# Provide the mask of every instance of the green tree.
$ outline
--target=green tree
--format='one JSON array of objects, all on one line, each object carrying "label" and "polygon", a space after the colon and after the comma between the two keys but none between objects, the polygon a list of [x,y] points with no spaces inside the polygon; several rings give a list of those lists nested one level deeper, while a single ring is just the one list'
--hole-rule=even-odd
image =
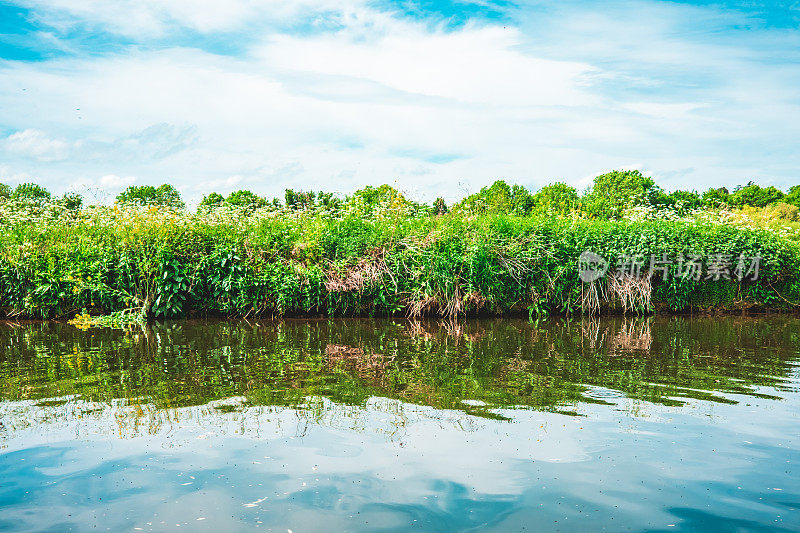
[{"label": "green tree", "polygon": [[317,193],[317,203],[331,210],[338,209],[341,205],[341,199],[337,197],[334,193],[328,193],[321,191]]},{"label": "green tree", "polygon": [[437,197],[435,201],[433,202],[432,207],[434,214],[441,215],[448,213],[448,208],[445,201],[442,197]]},{"label": "green tree", "polygon": [[295,191],[292,189],[285,189],[285,207],[297,210],[305,209],[313,206],[315,202],[316,196],[313,191],[306,192],[302,191]]},{"label": "green tree", "polygon": [[529,214],[533,210],[535,203],[534,196],[523,186],[514,184],[511,188],[510,195],[510,201],[514,214],[523,215]]},{"label": "green tree", "polygon": [[248,190],[240,190],[231,193],[225,200],[225,204],[234,207],[250,210],[254,210],[263,207],[267,205],[267,200],[264,198]]},{"label": "green tree", "polygon": [[225,198],[221,194],[214,192],[204,196],[197,209],[205,210],[209,210],[214,209],[221,206],[225,202]]},{"label": "green tree", "polygon": [[751,181],[746,186],[738,186],[731,195],[731,204],[737,207],[749,206],[758,207],[763,207],[783,200],[785,194],[774,186],[763,188]]},{"label": "green tree", "polygon": [[680,212],[687,212],[702,208],[704,204],[704,202],[700,194],[695,191],[690,191],[676,190],[669,194],[663,196],[664,205],[668,205],[673,207]]},{"label": "green tree", "polygon": [[6,199],[10,198],[13,192],[13,190],[9,185],[2,183],[0,183],[0,198]]},{"label": "green tree", "polygon": [[352,200],[358,199],[362,200],[365,205],[369,207],[374,207],[381,203],[390,203],[399,197],[402,197],[402,194],[394,188],[387,184],[384,184],[377,187],[367,186],[354,192],[352,196],[348,198]]},{"label": "green tree", "polygon": [[579,196],[576,189],[562,182],[556,182],[541,189],[533,196],[535,213],[546,214],[566,215],[575,210],[579,205]]},{"label": "green tree", "polygon": [[12,193],[10,197],[14,200],[29,201],[40,203],[44,203],[52,199],[52,194],[44,188],[34,183],[24,183],[17,186]]},{"label": "green tree", "polygon": [[727,205],[730,205],[730,194],[728,189],[724,187],[718,188],[711,188],[704,192],[701,197],[705,206],[710,207],[719,207]]},{"label": "green tree", "polygon": [[491,186],[482,188],[478,193],[471,195],[455,205],[453,209],[464,209],[469,211],[478,212],[514,213],[521,215],[527,214],[532,210],[535,203],[534,198],[525,187],[519,185],[509,186],[504,180],[496,180]]},{"label": "green tree", "polygon": [[185,204],[182,200],[179,192],[171,185],[167,184],[163,184],[158,187],[150,186],[130,186],[116,197],[117,202],[123,204],[150,205],[155,205],[179,208],[183,208]]},{"label": "green tree", "polygon": [[160,205],[163,205],[177,208],[181,208],[185,207],[180,194],[172,185],[166,184],[161,184],[156,190],[156,198]]},{"label": "green tree", "polygon": [[613,171],[596,177],[591,189],[584,198],[583,205],[585,212],[591,216],[602,219],[616,219],[621,218],[626,209],[640,205],[656,205],[663,202],[664,194],[662,189],[656,185],[652,178],[645,176],[638,170],[629,170],[627,171]]},{"label": "green tree", "polygon": [[800,185],[795,185],[790,188],[784,200],[786,203],[800,207]]},{"label": "green tree", "polygon": [[67,209],[72,211],[76,211],[80,210],[83,204],[83,198],[80,194],[72,192],[68,192],[58,199],[58,203]]},{"label": "green tree", "polygon": [[509,212],[512,208],[512,193],[511,188],[504,180],[496,180],[491,186],[482,188],[477,196],[479,201],[483,205],[483,210],[491,212]]},{"label": "green tree", "polygon": [[409,201],[404,197],[402,193],[389,185],[385,184],[378,187],[368,186],[358,190],[345,198],[344,205],[357,209],[361,216],[369,216],[382,209],[392,209],[400,207],[409,208],[415,212],[419,209],[420,205],[414,202]]}]

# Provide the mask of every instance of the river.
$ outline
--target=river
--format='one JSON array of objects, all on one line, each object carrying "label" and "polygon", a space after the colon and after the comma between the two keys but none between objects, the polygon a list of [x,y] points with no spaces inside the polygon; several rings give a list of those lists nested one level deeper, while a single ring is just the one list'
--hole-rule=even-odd
[{"label": "river", "polygon": [[176,530],[305,532],[312,531],[800,531],[800,319],[788,316],[757,317],[556,319],[536,322],[512,319],[429,321],[370,319],[164,322],[128,330],[82,329],[58,322],[0,323],[0,531]]}]

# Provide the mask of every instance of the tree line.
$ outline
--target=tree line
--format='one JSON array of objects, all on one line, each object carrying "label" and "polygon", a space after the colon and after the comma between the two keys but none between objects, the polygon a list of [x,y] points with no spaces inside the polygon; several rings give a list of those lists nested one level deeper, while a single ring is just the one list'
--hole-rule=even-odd
[{"label": "tree line", "polygon": [[[267,207],[301,210],[317,207],[335,210],[349,203],[359,202],[368,207],[384,202],[400,202],[434,214],[443,214],[451,210],[475,212],[502,212],[524,215],[534,214],[563,215],[578,213],[591,218],[604,219],[620,219],[628,209],[640,206],[688,212],[701,209],[754,207],[761,208],[782,203],[800,209],[800,185],[792,186],[785,192],[773,186],[764,187],[752,181],[729,189],[725,187],[710,188],[701,193],[695,190],[676,190],[668,193],[650,177],[637,170],[616,170],[595,177],[591,186],[582,192],[564,182],[556,182],[533,192],[521,185],[511,185],[500,179],[450,206],[440,196],[430,204],[414,202],[407,199],[397,190],[387,185],[368,186],[344,197],[329,192],[286,189],[283,198],[268,198],[247,190],[238,190],[225,196],[215,192],[205,195],[197,210],[212,210],[223,207],[251,210]],[[178,190],[169,183],[158,186],[130,186],[116,196],[116,202],[122,204],[148,205],[184,209],[185,204]],[[0,199],[29,202],[48,202],[60,204],[69,209],[80,209],[84,203],[81,195],[71,192],[57,198],[43,187],[33,183],[23,183],[14,188],[0,183]]]}]

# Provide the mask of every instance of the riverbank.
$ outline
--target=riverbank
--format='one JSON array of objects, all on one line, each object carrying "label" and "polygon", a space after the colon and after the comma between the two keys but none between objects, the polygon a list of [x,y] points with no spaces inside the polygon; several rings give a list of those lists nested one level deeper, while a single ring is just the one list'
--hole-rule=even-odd
[{"label": "riverbank", "polygon": [[723,312],[747,310],[788,311],[797,309],[800,298],[800,250],[797,242],[768,229],[703,218],[672,220],[593,220],[571,217],[454,212],[420,216],[402,204],[370,212],[356,211],[216,210],[194,213],[163,207],[100,207],[68,213],[28,215],[6,224],[0,242],[0,307],[5,317],[36,318],[70,317],[86,312],[92,315],[123,314],[148,318],[199,316],[386,316],[542,315],[554,314]]}]

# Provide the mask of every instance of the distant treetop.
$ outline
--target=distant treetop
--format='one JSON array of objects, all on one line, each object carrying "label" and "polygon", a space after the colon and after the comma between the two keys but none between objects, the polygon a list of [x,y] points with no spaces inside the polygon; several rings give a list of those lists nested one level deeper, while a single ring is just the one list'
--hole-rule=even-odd
[{"label": "distant treetop", "polygon": [[[282,198],[269,199],[248,190],[237,190],[226,197],[213,191],[203,198],[197,209],[207,211],[224,206],[249,212],[261,208],[301,211],[312,209],[333,213],[347,212],[351,216],[368,216],[385,209],[412,214],[442,215],[448,213],[501,213],[519,215],[565,216],[570,214],[599,219],[620,219],[628,212],[642,207],[665,208],[683,214],[699,209],[730,208],[736,209],[778,207],[769,213],[792,213],[781,205],[800,208],[800,185],[794,185],[784,192],[773,186],[762,187],[752,181],[734,188],[732,192],[727,187],[711,188],[701,193],[694,190],[676,190],[667,194],[653,179],[637,170],[615,170],[595,177],[591,186],[582,194],[564,182],[555,182],[534,192],[521,185],[498,180],[450,206],[439,196],[431,205],[411,201],[391,185],[368,186],[344,196],[329,192],[286,189]],[[45,188],[34,183],[23,183],[14,187],[0,183],[0,202],[20,202],[30,206],[59,205],[74,212],[83,207],[83,197],[76,193],[68,193],[56,198]],[[178,190],[168,183],[157,186],[130,186],[118,195],[115,202],[122,204],[166,206],[183,210],[185,205]]]},{"label": "distant treetop", "polygon": [[157,187],[151,186],[130,186],[116,197],[117,202],[123,204],[148,205],[154,205],[170,207],[182,209],[185,205],[181,198],[180,193],[171,185],[167,184],[163,184]]}]

